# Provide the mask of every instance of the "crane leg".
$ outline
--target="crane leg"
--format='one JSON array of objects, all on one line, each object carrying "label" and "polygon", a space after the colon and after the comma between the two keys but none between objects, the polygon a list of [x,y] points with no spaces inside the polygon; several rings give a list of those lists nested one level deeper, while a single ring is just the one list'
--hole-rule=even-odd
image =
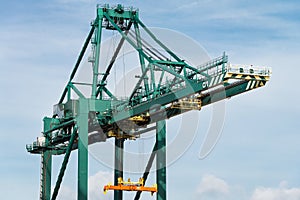
[{"label": "crane leg", "polygon": [[[118,139],[116,136],[115,141],[115,162],[114,179],[114,184],[115,186],[118,185],[118,179],[119,177],[123,178],[123,159],[124,155],[123,151],[124,147],[124,139],[122,138]],[[114,200],[122,200],[123,198],[123,191],[121,190],[114,190]]]},{"label": "crane leg", "polygon": [[78,199],[83,200],[87,200],[88,198],[88,110],[89,112],[88,105],[88,100],[80,97],[79,102],[79,112],[77,121],[79,130],[78,135]]},{"label": "crane leg", "polygon": [[156,172],[157,188],[158,192],[157,193],[157,200],[166,200],[166,124],[165,120],[163,120],[157,122],[156,139],[157,150],[156,159]]},{"label": "crane leg", "polygon": [[[50,150],[47,150],[43,152],[41,156],[42,161],[41,164],[41,177],[40,199],[46,200],[50,200],[51,196],[51,183],[52,165],[52,154]],[[46,116],[43,120],[44,124],[44,132],[48,131],[50,128],[51,118],[46,118]],[[44,142],[48,142],[48,137],[46,137],[46,141]]]}]

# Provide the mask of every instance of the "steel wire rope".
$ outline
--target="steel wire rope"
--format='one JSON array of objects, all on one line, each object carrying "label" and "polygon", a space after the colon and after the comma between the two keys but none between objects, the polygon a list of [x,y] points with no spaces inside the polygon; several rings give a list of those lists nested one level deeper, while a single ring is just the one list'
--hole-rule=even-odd
[{"label": "steel wire rope", "polygon": [[[114,89],[116,93],[116,89],[117,77],[117,73],[116,64],[114,67]],[[115,47],[116,45],[115,42],[116,44],[115,36],[115,32],[113,29],[112,35],[113,33],[112,39],[113,51],[115,51]]]},{"label": "steel wire rope", "polygon": [[126,76],[125,75],[126,71],[125,58],[124,59],[125,56],[124,49],[122,46],[122,55],[123,69],[123,84],[124,96],[126,97],[127,96],[126,91]]},{"label": "steel wire rope", "polygon": [[138,169],[142,171],[142,167],[144,163],[144,140],[140,134],[139,139],[138,146],[138,150],[139,156],[138,154],[139,160],[138,165],[139,163]]},{"label": "steel wire rope", "polygon": [[[162,60],[166,59],[165,60],[169,59],[158,50],[150,44],[144,39],[141,37],[142,44],[144,44],[141,46],[145,46],[147,50],[151,52],[154,55],[161,60]],[[135,38],[135,35],[131,32],[129,32],[130,35],[134,38]],[[161,56],[156,55],[158,54]],[[153,52],[154,51],[156,52]]]},{"label": "steel wire rope", "polygon": [[109,44],[108,48],[105,60],[104,65],[105,63],[105,67],[107,65],[108,66],[109,65],[108,58],[110,54],[112,51],[112,40],[113,39],[109,40],[109,42],[108,46]]},{"label": "steel wire rope", "polygon": [[[155,53],[151,53],[151,50],[147,47],[146,46],[147,45],[143,45],[143,42],[142,44],[142,48],[141,46],[142,49],[145,53],[145,55],[146,53],[148,57],[154,57],[158,58],[158,57]],[[129,34],[134,40],[135,41],[136,41],[136,37],[133,33],[129,32]],[[143,46],[145,46],[145,47],[144,49]],[[140,40],[142,41],[142,39]]]},{"label": "steel wire rope", "polygon": [[[149,57],[155,57],[150,53],[152,52],[148,53],[150,52],[146,49],[143,49],[142,47],[143,52]],[[134,42],[135,40],[136,42],[136,38],[134,34],[129,32],[128,37],[131,36],[131,40],[132,38]]]}]

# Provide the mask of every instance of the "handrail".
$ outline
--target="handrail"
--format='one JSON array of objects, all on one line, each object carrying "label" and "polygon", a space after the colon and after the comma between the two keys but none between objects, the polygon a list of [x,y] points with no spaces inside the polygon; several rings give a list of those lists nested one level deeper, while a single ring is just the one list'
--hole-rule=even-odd
[{"label": "handrail", "polygon": [[226,69],[228,73],[232,73],[254,75],[259,75],[270,76],[272,73],[272,69],[270,67],[256,66],[251,65],[233,64],[228,64],[226,68]]}]

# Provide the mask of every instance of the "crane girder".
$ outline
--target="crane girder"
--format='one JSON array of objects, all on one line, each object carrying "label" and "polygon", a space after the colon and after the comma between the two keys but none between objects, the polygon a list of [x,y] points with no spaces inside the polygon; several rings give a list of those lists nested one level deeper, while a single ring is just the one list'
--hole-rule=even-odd
[{"label": "crane girder", "polygon": [[[114,123],[122,127],[124,132],[134,129],[137,131],[146,127],[151,124],[163,119],[168,119],[182,113],[195,109],[200,110],[202,107],[221,100],[264,86],[270,77],[271,71],[267,68],[258,74],[242,74],[237,72],[233,74],[229,68],[225,68],[224,73],[220,73],[210,77],[210,78],[197,81],[193,80],[189,80],[188,84],[184,87],[179,87],[175,90],[167,90],[169,87],[161,87],[160,93],[154,98],[140,103],[133,106],[128,105],[128,101],[116,100],[97,100],[89,99],[89,104],[92,109],[89,111],[95,113],[94,118],[94,124],[90,123],[90,132],[99,129],[104,136],[99,139],[91,139],[91,144],[95,142],[104,141],[108,137],[120,137],[115,130]],[[75,122],[73,119],[76,118],[78,111],[78,100],[69,100],[67,103],[58,105],[63,109],[64,113],[62,117],[68,117],[70,120],[60,120],[53,118],[52,129],[46,134],[53,132],[52,137],[52,145],[49,145],[48,148],[59,149],[55,144],[60,144],[64,141],[68,141],[69,135],[62,136],[53,131],[58,130],[63,127],[73,126]],[[28,150],[35,152],[41,152],[46,148],[35,143],[34,145],[28,145]],[[134,136],[124,133],[124,137],[129,138],[135,138],[134,133],[130,133]],[[184,102],[190,101],[189,106],[180,106]],[[231,79],[235,82],[229,83]],[[126,127],[121,124],[127,124]]]}]

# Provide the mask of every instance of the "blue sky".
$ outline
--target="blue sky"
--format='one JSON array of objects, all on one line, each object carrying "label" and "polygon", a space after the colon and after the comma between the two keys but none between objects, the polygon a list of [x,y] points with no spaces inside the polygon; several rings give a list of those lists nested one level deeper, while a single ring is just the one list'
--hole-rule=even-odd
[{"label": "blue sky", "polygon": [[[300,72],[299,62],[300,48],[300,3],[296,1],[247,1],[229,0],[213,1],[209,0],[197,1],[162,1],[122,1],[126,5],[140,8],[140,17],[148,26],[172,29],[187,35],[202,45],[211,57],[219,56],[225,50],[228,54],[231,62],[268,66],[272,67],[273,75],[266,87],[226,100],[226,115],[222,135],[213,152],[206,158],[202,160],[198,158],[201,145],[211,119],[211,107],[205,108],[199,113],[199,126],[197,136],[185,154],[168,168],[168,199],[192,199],[257,200],[300,199],[300,161],[299,157],[300,147],[299,121],[300,115],[298,79]],[[37,199],[39,191],[40,160],[38,156],[30,155],[25,151],[25,144],[32,142],[42,132],[42,117],[51,115],[53,106],[58,100],[89,29],[89,23],[95,16],[96,4],[101,2],[90,0],[57,0],[53,1],[2,1],[0,9],[0,22],[1,26],[0,37],[0,89],[1,93],[0,104],[0,117],[1,121],[0,132],[0,160],[0,191],[2,199]],[[111,179],[111,170],[90,157],[90,199],[111,199],[110,195],[102,196],[100,188]],[[71,158],[63,184],[61,199],[72,199],[76,186],[76,151]],[[54,158],[54,174],[56,174],[62,157]],[[172,127],[179,119],[168,120],[168,133],[173,131]],[[143,199],[155,199],[145,194]],[[113,5],[118,1],[107,1]]]}]

